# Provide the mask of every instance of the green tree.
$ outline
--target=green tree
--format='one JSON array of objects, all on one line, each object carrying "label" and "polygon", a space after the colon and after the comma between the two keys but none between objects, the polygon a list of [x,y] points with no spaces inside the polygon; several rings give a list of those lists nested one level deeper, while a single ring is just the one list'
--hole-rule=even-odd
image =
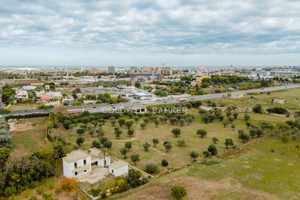
[{"label": "green tree", "polygon": [[3,103],[8,104],[12,101],[14,101],[16,93],[14,89],[8,88],[4,88],[2,92],[2,102],[5,102]]},{"label": "green tree", "polygon": [[247,134],[243,132],[240,133],[239,131],[239,135],[238,138],[242,140],[243,143],[245,143],[249,141],[250,139],[250,138],[249,134]]},{"label": "green tree", "polygon": [[122,131],[118,129],[118,130],[115,131],[116,138],[120,138],[120,136],[122,133]]},{"label": "green tree", "polygon": [[239,114],[238,112],[235,112],[233,113],[234,119],[238,119],[237,118]]},{"label": "green tree", "polygon": [[[141,179],[142,175],[140,171],[132,169],[129,169],[128,172],[128,176],[126,177],[126,181],[129,185],[130,187],[134,188],[140,186],[142,183]],[[139,158],[138,154],[136,154],[138,158],[136,161],[140,160],[139,159]]]},{"label": "green tree", "polygon": [[158,124],[159,126],[159,121],[157,120],[154,121],[154,122],[157,128]]},{"label": "green tree", "polygon": [[157,138],[153,138],[153,139],[152,141],[154,146],[155,148],[158,143],[159,145],[159,139]]},{"label": "green tree", "polygon": [[91,148],[92,146],[92,148],[96,148],[100,149],[101,146],[99,141],[95,140],[92,142]]},{"label": "green tree", "polygon": [[148,150],[150,146],[150,144],[146,142],[146,143],[143,144],[144,150],[147,151],[148,151]]},{"label": "green tree", "polygon": [[139,121],[139,117],[135,116],[137,117],[134,117],[135,122],[138,122]]},{"label": "green tree", "polygon": [[180,126],[184,126],[185,121],[183,120],[185,119],[180,119],[179,122]]},{"label": "green tree", "polygon": [[215,145],[210,145],[208,148],[208,152],[212,155],[217,155],[217,149]]},{"label": "green tree", "polygon": [[210,118],[208,114],[204,114],[202,117],[202,121],[206,124],[210,122]]},{"label": "green tree", "polygon": [[229,122],[230,121],[227,120],[223,121],[223,125],[225,129],[229,123]]},{"label": "green tree", "polygon": [[168,153],[172,148],[172,146],[173,148],[172,143],[168,142],[165,142],[164,145],[165,148]]},{"label": "green tree", "polygon": [[187,194],[186,189],[184,187],[178,186],[173,186],[171,189],[171,196],[176,200],[182,200]]},{"label": "green tree", "polygon": [[253,111],[256,113],[262,113],[263,112],[262,105],[261,104],[257,104],[255,105],[257,106],[253,107]]},{"label": "green tree", "polygon": [[80,128],[76,130],[77,134],[79,135],[83,135],[85,131],[84,130],[83,128]]},{"label": "green tree", "polygon": [[248,114],[244,114],[244,118],[247,123],[250,119],[250,115]]},{"label": "green tree", "polygon": [[176,137],[178,137],[181,133],[181,129],[177,128],[175,128],[170,132]]},{"label": "green tree", "polygon": [[114,125],[115,127],[116,121],[116,120],[113,116],[112,118],[111,116],[110,121],[113,127]]},{"label": "green tree", "polygon": [[146,126],[146,123],[144,122],[140,124],[141,128],[144,130]]},{"label": "green tree", "polygon": [[112,147],[112,142],[108,140],[104,142],[103,145],[104,148],[111,149]]},{"label": "green tree", "polygon": [[197,135],[200,135],[201,138],[203,138],[207,135],[207,131],[204,130],[204,129],[201,129],[197,130]]},{"label": "green tree", "polygon": [[121,147],[120,152],[124,157],[125,160],[127,158],[126,153],[127,155],[128,149],[126,148],[122,148]]},{"label": "green tree", "polygon": [[101,128],[100,128],[96,130],[96,132],[98,136],[103,137],[105,134],[104,130]]},{"label": "green tree", "polygon": [[128,136],[130,137],[134,134],[134,130],[133,129],[129,129],[127,132]]},{"label": "green tree", "polygon": [[234,147],[234,143],[232,139],[230,138],[226,138],[225,141],[226,148],[230,147]]},{"label": "green tree", "polygon": [[235,128],[235,125],[233,124],[232,123],[231,127],[233,130],[234,132]]},{"label": "green tree", "polygon": [[119,119],[118,122],[121,128],[125,123],[125,120],[123,119]]},{"label": "green tree", "polygon": [[81,136],[77,138],[76,141],[77,145],[80,146],[84,143],[85,139],[85,138]]},{"label": "green tree", "polygon": [[212,140],[214,144],[217,144],[218,140],[219,142],[218,138],[214,137],[213,136]]},{"label": "green tree", "polygon": [[139,154],[134,154],[130,156],[131,159],[134,164],[135,166],[136,164],[136,162],[140,161],[140,159]]},{"label": "green tree", "polygon": [[88,131],[90,136],[92,137],[93,136],[95,131],[93,130],[95,129],[91,129]]},{"label": "green tree", "polygon": [[191,157],[195,163],[196,159],[197,158],[199,157],[199,153],[195,151],[193,151],[190,153],[190,157]]},{"label": "green tree", "polygon": [[125,149],[126,147],[129,151],[132,147],[132,142],[131,141],[127,141],[125,144]]},{"label": "green tree", "polygon": [[129,120],[131,121],[127,121],[126,120],[125,125],[129,130],[132,126],[133,124],[133,121]]},{"label": "green tree", "polygon": [[3,167],[4,167],[7,160],[10,154],[11,150],[9,148],[3,147],[1,148],[0,149],[0,168],[3,169]]},{"label": "green tree", "polygon": [[165,167],[168,166],[169,162],[168,164],[167,159],[166,161],[165,159],[161,161],[161,165]]},{"label": "green tree", "polygon": [[295,120],[294,126],[298,128],[299,130],[300,128],[300,118],[299,118]]}]

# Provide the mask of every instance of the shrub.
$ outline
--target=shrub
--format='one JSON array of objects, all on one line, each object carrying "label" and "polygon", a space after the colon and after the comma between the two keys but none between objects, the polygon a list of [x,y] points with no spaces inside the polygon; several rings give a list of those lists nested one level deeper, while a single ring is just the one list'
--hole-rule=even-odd
[{"label": "shrub", "polygon": [[217,155],[217,147],[216,149],[215,145],[210,145],[208,148],[208,153],[209,151],[211,155]]},{"label": "shrub", "polygon": [[263,112],[261,104],[257,104],[253,109],[254,112],[257,113],[262,113]]},{"label": "shrub", "polygon": [[101,191],[101,188],[92,188],[89,192],[93,197],[97,197]]},{"label": "shrub", "polygon": [[48,179],[45,181],[45,185],[47,189],[53,189],[56,183],[57,182],[53,179]]},{"label": "shrub", "polygon": [[146,143],[143,144],[144,150],[147,151],[148,151],[148,150],[150,146],[150,144],[146,142]]},{"label": "shrub", "polygon": [[41,196],[46,200],[51,200],[52,198],[52,194],[46,193],[45,193]]},{"label": "shrub", "polygon": [[41,186],[36,189],[37,194],[42,195],[44,192],[44,187]]},{"label": "shrub", "polygon": [[184,187],[178,186],[173,186],[171,189],[171,196],[176,200],[180,200],[184,198],[187,194],[186,189]]},{"label": "shrub", "polygon": [[213,165],[218,164],[222,161],[221,160],[216,158],[212,158],[210,159],[204,159],[201,163],[201,164],[209,166],[209,165]]},{"label": "shrub", "polygon": [[65,179],[60,185],[61,189],[66,192],[72,192],[76,190],[77,188],[77,184],[75,179]]},{"label": "shrub", "polygon": [[219,142],[218,138],[214,137],[213,136],[212,140],[214,144],[217,144],[218,140]]},{"label": "shrub", "polygon": [[107,196],[107,194],[106,189],[103,189],[100,193],[100,197],[101,199],[105,199]]},{"label": "shrub", "polygon": [[165,167],[169,165],[167,164],[169,164],[167,160],[165,160],[165,159],[161,161],[161,165]]},{"label": "shrub", "polygon": [[33,194],[32,193],[32,190],[28,189],[24,191],[21,193],[22,196],[26,198],[30,196],[29,195]]},{"label": "shrub", "polygon": [[37,196],[35,195],[34,195],[30,197],[29,200],[37,200]]},{"label": "shrub", "polygon": [[156,163],[152,162],[151,162],[147,164],[145,170],[146,172],[152,174],[157,172],[158,171],[158,167]]},{"label": "shrub", "polygon": [[288,136],[282,136],[282,138],[281,139],[283,143],[287,143],[289,140]]},{"label": "shrub", "polygon": [[285,108],[275,107],[274,108],[270,108],[266,110],[271,113],[282,114],[287,114],[288,112]]}]

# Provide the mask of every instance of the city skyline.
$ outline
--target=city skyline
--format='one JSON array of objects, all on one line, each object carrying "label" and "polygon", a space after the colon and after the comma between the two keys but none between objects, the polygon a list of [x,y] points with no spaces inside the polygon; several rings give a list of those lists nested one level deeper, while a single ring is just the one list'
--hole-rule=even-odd
[{"label": "city skyline", "polygon": [[30,0],[26,1],[15,0],[9,2],[1,1],[0,12],[0,61],[0,66],[132,66],[157,66],[165,63],[169,66],[198,66],[202,65],[211,66],[272,66],[299,65],[300,57],[300,15],[298,11],[300,7],[300,2],[288,0],[279,0],[268,2],[249,0],[241,2],[226,0],[221,2],[201,1],[163,1],[100,1],[54,1],[50,4],[46,2]]}]

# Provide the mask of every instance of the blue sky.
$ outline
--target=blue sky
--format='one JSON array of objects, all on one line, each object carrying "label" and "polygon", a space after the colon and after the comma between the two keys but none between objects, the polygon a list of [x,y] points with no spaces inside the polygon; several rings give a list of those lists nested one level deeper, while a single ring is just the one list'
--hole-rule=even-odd
[{"label": "blue sky", "polygon": [[215,0],[119,0],[48,0],[0,0],[0,66],[47,66],[51,65],[60,66],[104,66],[108,65],[121,66],[135,65],[140,66],[167,64],[173,66],[196,66],[203,65],[214,66],[241,65],[245,66],[256,65],[300,65],[300,0]]}]

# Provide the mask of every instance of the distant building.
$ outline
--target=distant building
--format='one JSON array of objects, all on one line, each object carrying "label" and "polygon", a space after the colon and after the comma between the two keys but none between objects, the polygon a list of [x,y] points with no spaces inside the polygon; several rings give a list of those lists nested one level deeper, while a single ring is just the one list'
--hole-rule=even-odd
[{"label": "distant building", "polygon": [[115,72],[115,67],[111,66],[109,67],[108,68],[108,73],[110,74],[114,74]]},{"label": "distant building", "polygon": [[27,91],[21,90],[20,90],[16,92],[15,98],[18,99],[28,99],[28,95]]},{"label": "distant building", "polygon": [[90,73],[96,74],[101,72],[100,71],[100,70],[94,67],[92,67],[90,71]]},{"label": "distant building", "polygon": [[152,94],[140,93],[133,93],[133,95],[132,95],[134,99],[143,100],[147,100],[152,98]]},{"label": "distant building", "polygon": [[71,100],[71,98],[69,99],[63,99],[62,102],[63,105],[68,105],[73,103],[74,101],[73,97]]},{"label": "distant building", "polygon": [[172,75],[173,73],[173,71],[171,67],[161,67],[160,70],[162,75]]},{"label": "distant building", "polygon": [[35,90],[36,88],[36,86],[24,86],[23,85],[22,90],[27,90],[25,91],[31,90]]}]

